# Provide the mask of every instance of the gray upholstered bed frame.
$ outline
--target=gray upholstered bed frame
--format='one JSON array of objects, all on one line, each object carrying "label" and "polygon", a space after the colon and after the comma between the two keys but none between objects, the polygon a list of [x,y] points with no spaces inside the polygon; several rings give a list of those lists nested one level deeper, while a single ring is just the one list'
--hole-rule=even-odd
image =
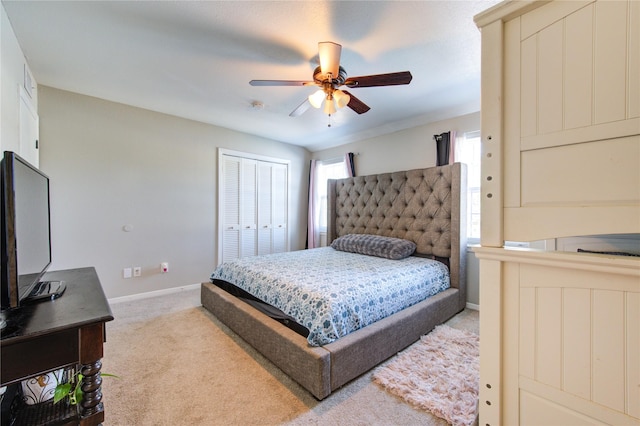
[{"label": "gray upholstered bed frame", "polygon": [[466,254],[466,170],[463,164],[457,163],[452,165],[343,179],[329,182],[329,202],[328,241],[349,233],[364,233],[408,239],[416,243],[418,255],[449,259],[451,288],[411,307],[321,347],[311,347],[305,338],[208,282],[202,283],[201,300],[204,307],[318,399],[323,399],[334,391],[409,345],[463,309],[466,304],[465,262]]}]

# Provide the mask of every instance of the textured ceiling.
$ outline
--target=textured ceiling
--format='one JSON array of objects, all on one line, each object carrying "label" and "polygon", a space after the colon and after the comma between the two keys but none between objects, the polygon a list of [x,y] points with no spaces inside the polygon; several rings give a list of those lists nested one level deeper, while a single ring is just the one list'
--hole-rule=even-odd
[{"label": "textured ceiling", "polygon": [[[465,1],[159,1],[1,1],[36,80],[40,84],[191,119],[305,147],[313,151],[468,113],[478,111],[480,104],[480,33],[473,21],[474,15],[496,4],[497,0]],[[330,118],[312,107],[299,117],[288,116],[316,88],[310,87],[253,87],[248,84],[253,79],[311,80],[317,61],[318,41],[331,41],[342,44],[341,64],[350,77],[409,70],[414,77],[410,85],[352,89],[352,93],[372,108],[360,116],[348,108],[340,110]],[[253,101],[264,103],[263,109],[250,108]]]}]

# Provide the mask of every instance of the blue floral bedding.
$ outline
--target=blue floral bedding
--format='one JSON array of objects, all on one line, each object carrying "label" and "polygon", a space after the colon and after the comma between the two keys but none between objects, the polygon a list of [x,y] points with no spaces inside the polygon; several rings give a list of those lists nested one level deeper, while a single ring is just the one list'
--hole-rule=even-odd
[{"label": "blue floral bedding", "polygon": [[211,279],[220,279],[231,283],[296,319],[298,323],[309,329],[308,343],[313,346],[321,346],[417,303],[449,287],[449,273],[446,266],[437,261],[412,256],[399,260],[393,260],[360,254],[338,251],[330,247],[243,258],[221,264],[211,275]]}]

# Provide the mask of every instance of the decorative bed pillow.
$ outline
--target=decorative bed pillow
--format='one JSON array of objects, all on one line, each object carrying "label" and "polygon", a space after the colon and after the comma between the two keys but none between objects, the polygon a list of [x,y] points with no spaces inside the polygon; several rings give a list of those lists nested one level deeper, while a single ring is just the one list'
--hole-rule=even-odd
[{"label": "decorative bed pillow", "polygon": [[397,260],[405,258],[413,254],[416,248],[416,244],[410,241],[402,239],[368,234],[347,234],[336,239],[331,243],[331,247],[337,250],[374,256]]}]

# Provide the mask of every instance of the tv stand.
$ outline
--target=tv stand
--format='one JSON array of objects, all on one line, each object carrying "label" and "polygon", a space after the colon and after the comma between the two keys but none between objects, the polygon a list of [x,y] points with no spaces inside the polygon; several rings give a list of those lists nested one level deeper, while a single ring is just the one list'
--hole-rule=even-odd
[{"label": "tv stand", "polygon": [[[43,279],[54,282],[62,282],[66,287],[64,297],[44,300],[40,303],[26,304],[14,309],[3,311],[1,316],[6,322],[6,327],[1,331],[0,340],[0,386],[10,385],[31,377],[68,366],[77,366],[83,375],[81,386],[84,392],[84,399],[78,406],[64,412],[64,418],[48,421],[42,424],[77,424],[85,426],[99,425],[104,422],[104,412],[101,387],[101,361],[105,336],[105,323],[114,319],[94,267],[46,272]],[[34,424],[21,418],[21,414],[18,410],[14,424]]]},{"label": "tv stand", "polygon": [[59,297],[63,294],[66,289],[66,283],[63,281],[40,281],[34,288],[31,292],[24,300],[20,302],[25,304],[34,303],[46,300],[51,300],[55,299]]}]

